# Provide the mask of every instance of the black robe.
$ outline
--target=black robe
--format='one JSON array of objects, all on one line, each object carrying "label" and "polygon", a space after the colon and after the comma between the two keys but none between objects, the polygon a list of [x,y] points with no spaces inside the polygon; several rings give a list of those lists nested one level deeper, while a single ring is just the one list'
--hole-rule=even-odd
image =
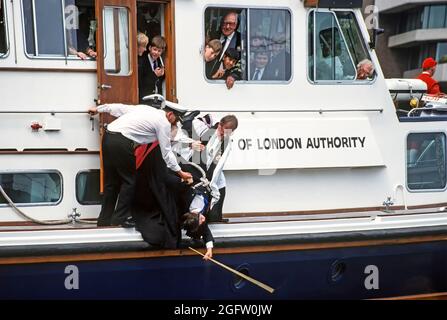
[{"label": "black robe", "polygon": [[141,232],[143,239],[151,245],[166,248],[176,248],[181,235],[178,226],[178,213],[175,196],[176,192],[170,189],[174,187],[182,188],[183,184],[175,177],[169,174],[159,146],[156,146],[145,159],[140,167],[137,171],[136,194],[132,212],[136,225],[136,230]]}]

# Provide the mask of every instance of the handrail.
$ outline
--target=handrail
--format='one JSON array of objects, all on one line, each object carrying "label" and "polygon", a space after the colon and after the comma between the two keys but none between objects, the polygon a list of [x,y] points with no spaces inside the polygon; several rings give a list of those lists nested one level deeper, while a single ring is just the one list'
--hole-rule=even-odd
[{"label": "handrail", "polygon": [[47,114],[45,113],[54,114],[60,113],[65,114],[88,114],[88,112],[87,110],[79,111],[56,111],[52,110],[46,111],[34,111],[24,110],[20,111],[16,110],[2,110],[4,111],[0,111],[0,114]]},{"label": "handrail", "polygon": [[[331,113],[354,112],[376,112],[383,113],[384,109],[320,109],[314,109],[286,110],[282,109],[270,110],[244,109],[240,110],[228,109],[206,109],[192,108],[186,111],[194,111],[196,110],[202,112],[220,112],[255,113],[321,113]],[[88,114],[88,110],[78,111],[56,111],[52,110],[38,111],[25,110],[21,111],[13,110],[2,110],[0,114],[47,114],[45,113],[54,114]]]}]

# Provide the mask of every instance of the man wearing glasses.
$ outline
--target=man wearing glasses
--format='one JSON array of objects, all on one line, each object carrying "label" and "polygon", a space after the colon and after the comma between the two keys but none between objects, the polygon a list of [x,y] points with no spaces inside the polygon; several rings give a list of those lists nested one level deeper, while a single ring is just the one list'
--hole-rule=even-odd
[{"label": "man wearing glasses", "polygon": [[221,24],[221,33],[220,40],[222,44],[223,49],[219,60],[221,61],[224,55],[228,48],[233,48],[239,51],[241,50],[241,35],[239,31],[237,31],[238,25],[238,14],[235,12],[228,12],[223,18]]}]

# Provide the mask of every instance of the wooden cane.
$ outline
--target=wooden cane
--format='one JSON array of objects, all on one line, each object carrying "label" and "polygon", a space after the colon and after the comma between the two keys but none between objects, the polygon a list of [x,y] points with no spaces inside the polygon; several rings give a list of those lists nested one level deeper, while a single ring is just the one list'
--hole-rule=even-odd
[{"label": "wooden cane", "polygon": [[[224,264],[217,261],[211,258],[209,258],[209,260],[229,271],[243,278],[260,287],[272,294],[274,293],[275,289],[265,284],[261,283],[261,282],[246,275],[236,270],[229,267]],[[205,255],[198,251],[190,247],[188,247],[189,249],[198,254],[202,256],[206,256]]]}]

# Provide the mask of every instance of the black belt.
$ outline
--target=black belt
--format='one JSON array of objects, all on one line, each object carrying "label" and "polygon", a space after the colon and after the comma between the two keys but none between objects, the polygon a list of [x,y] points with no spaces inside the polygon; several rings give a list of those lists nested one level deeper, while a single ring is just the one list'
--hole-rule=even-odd
[{"label": "black belt", "polygon": [[128,138],[121,134],[123,133],[119,132],[116,132],[110,131],[107,129],[105,129],[106,133],[113,135],[120,135],[126,139],[131,143],[131,147],[134,149],[136,149],[140,144]]}]

